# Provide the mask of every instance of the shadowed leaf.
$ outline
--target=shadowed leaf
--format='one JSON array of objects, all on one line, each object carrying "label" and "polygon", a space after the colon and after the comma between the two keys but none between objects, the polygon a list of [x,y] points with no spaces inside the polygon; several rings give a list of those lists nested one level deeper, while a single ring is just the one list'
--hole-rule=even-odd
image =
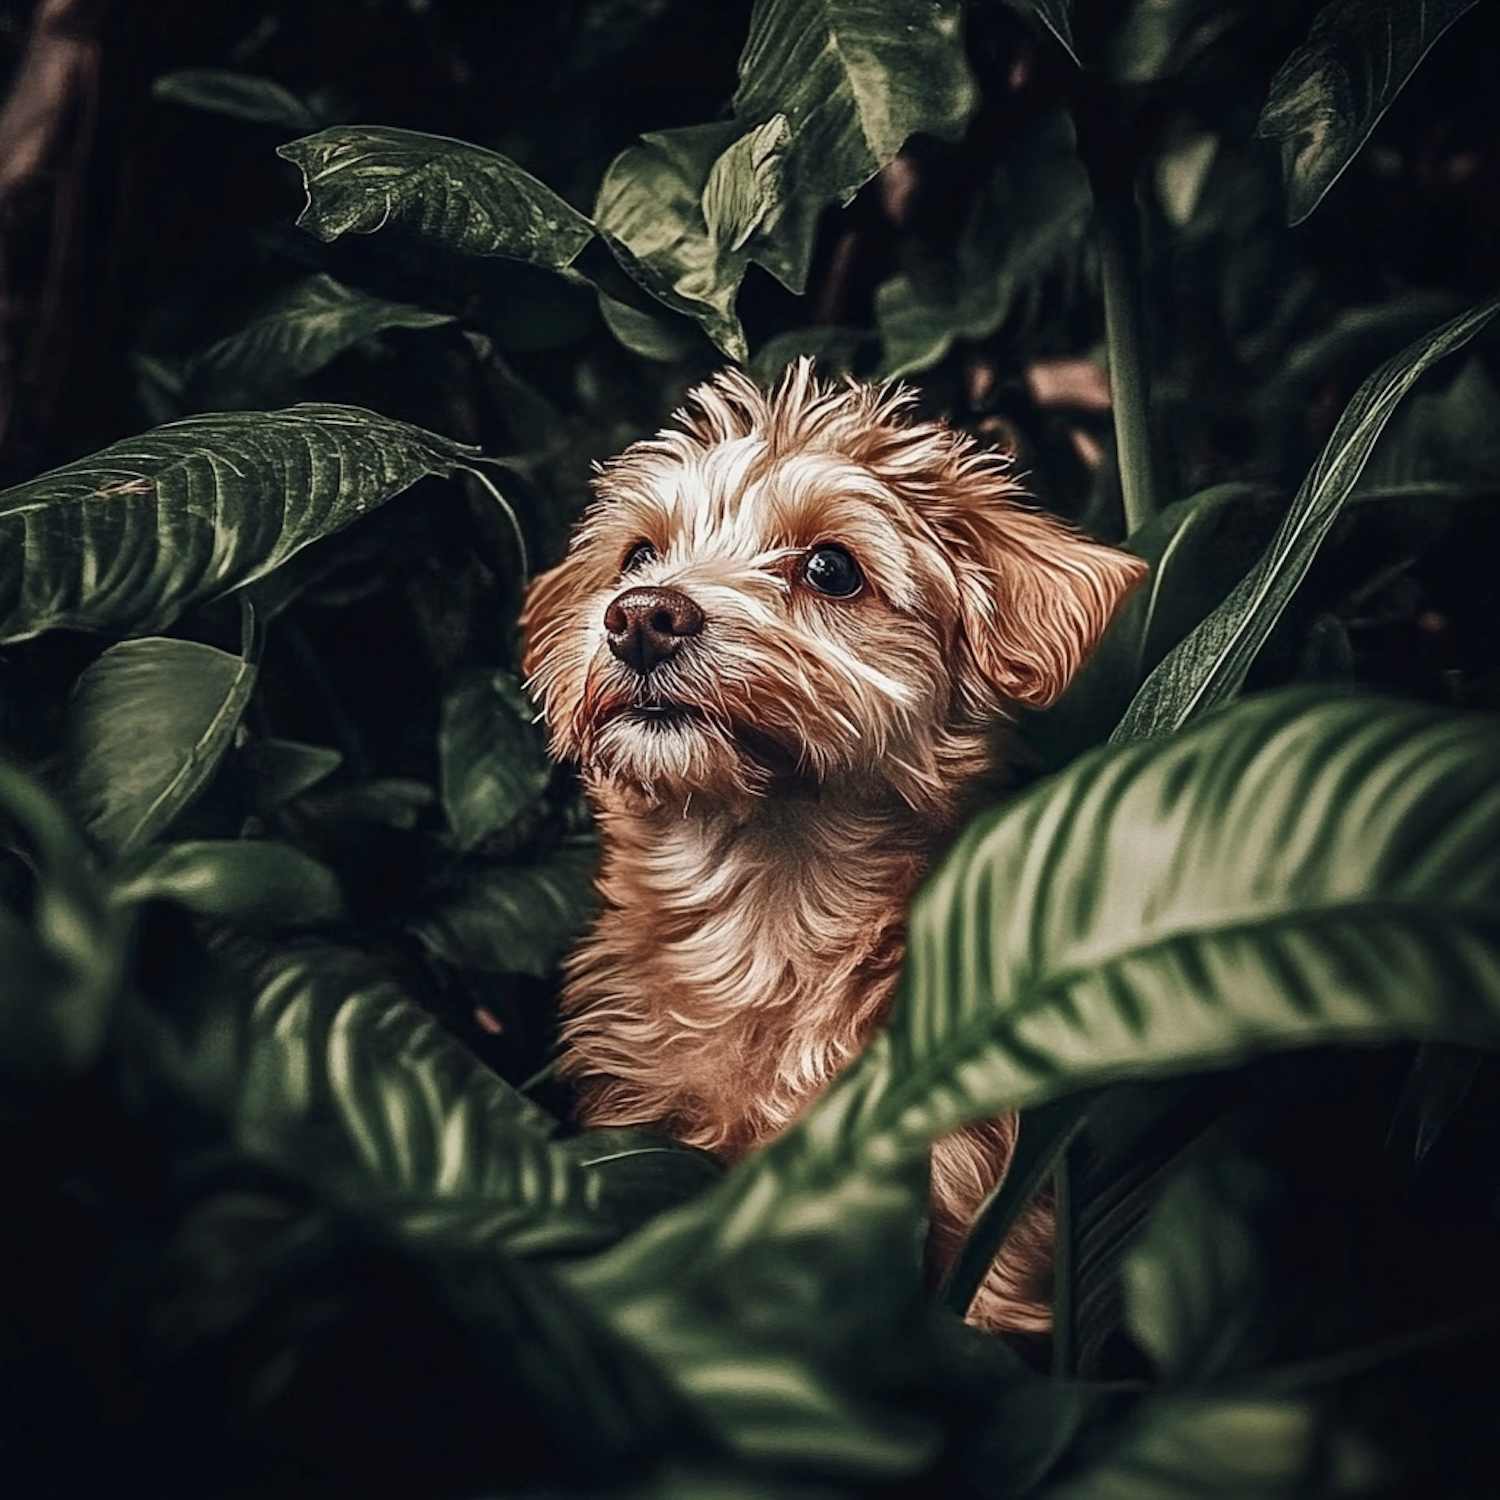
[{"label": "shadowed leaf", "polygon": [[92,840],[113,857],[123,856],[155,840],[206,785],[228,749],[255,684],[257,670],[253,662],[196,642],[148,637],[110,647],[79,677],[69,701],[65,721],[64,776],[68,795]]},{"label": "shadowed leaf", "polygon": [[1316,16],[1307,43],[1292,54],[1273,79],[1258,125],[1259,135],[1280,142],[1289,224],[1296,225],[1309,216],[1349,163],[1433,44],[1477,0],[1332,0]]},{"label": "shadowed leaf", "polygon": [[456,844],[462,850],[469,850],[490,834],[504,828],[536,801],[552,776],[545,748],[545,737],[535,722],[535,710],[513,680],[503,673],[478,671],[464,675],[444,697],[438,743],[443,807]]},{"label": "shadowed leaf", "polygon": [[1168,733],[1238,693],[1254,658],[1311,565],[1318,547],[1351,493],[1376,442],[1403,396],[1428,368],[1472,338],[1500,309],[1498,295],[1413,344],[1378,369],[1356,392],[1277,533],[1258,562],[1227,599],[1154,669],[1111,737],[1117,743]]},{"label": "shadowed leaf", "polygon": [[18,640],[57,626],[145,634],[162,629],[191,603],[213,597],[263,576],[310,543],[349,524],[428,475],[448,475],[469,462],[473,449],[357,407],[308,403],[278,411],[202,415],[175,421],[0,493],[0,642]]},{"label": "shadowed leaf", "polygon": [[319,121],[298,96],[270,78],[212,67],[175,70],[156,79],[151,90],[154,99],[254,123],[273,124],[296,130],[315,129]]},{"label": "shadowed leaf", "polygon": [[462,141],[384,126],[338,126],[281,146],[277,153],[301,168],[309,200],[297,223],[326,243],[346,233],[368,234],[394,225],[453,250],[475,255],[508,257],[559,270],[568,266],[594,233],[591,223],[550,189],[502,155]]},{"label": "shadowed leaf", "polygon": [[347,349],[390,328],[427,328],[453,322],[452,316],[380,298],[345,286],[324,273],[307,278],[267,301],[243,328],[207,348],[192,362],[192,379],[213,389],[254,389],[300,379],[316,372]]}]

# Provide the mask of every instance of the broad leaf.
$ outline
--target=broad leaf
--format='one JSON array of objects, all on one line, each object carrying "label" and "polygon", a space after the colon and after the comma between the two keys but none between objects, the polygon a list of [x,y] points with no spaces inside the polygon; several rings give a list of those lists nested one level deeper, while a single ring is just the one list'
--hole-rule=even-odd
[{"label": "broad leaf", "polygon": [[1122,1264],[1126,1326],[1163,1378],[1182,1384],[1253,1368],[1267,1349],[1272,1328],[1270,1288],[1253,1227],[1254,1213],[1270,1192],[1266,1169],[1250,1158],[1227,1154],[1206,1162],[1189,1164],[1171,1178]]},{"label": "broad leaf", "polygon": [[167,424],[0,493],[0,642],[18,640],[58,626],[145,635],[165,627],[187,606],[266,575],[306,545],[349,524],[427,475],[448,475],[469,462],[473,449],[357,407],[305,403],[281,411],[202,415]]},{"label": "broad leaf", "polygon": [[963,7],[955,0],[758,0],[739,65],[740,84],[733,102],[737,119],[760,126],[782,115],[786,122],[780,204],[758,221],[747,247],[751,256],[797,294],[805,289],[818,215],[825,206],[847,204],[858,189],[896,155],[909,137],[918,132],[951,139],[960,136],[978,97],[963,54]]},{"label": "broad leaf", "polygon": [[309,201],[296,223],[327,243],[346,233],[372,233],[394,225],[449,249],[475,255],[508,257],[559,270],[568,266],[594,233],[591,223],[551,190],[507,158],[479,146],[440,136],[382,126],[337,126],[279,147],[278,153],[301,168]]},{"label": "broad leaf", "polygon": [[397,1221],[406,1234],[441,1247],[503,1248],[517,1254],[573,1254],[605,1246],[666,1204],[683,1202],[718,1173],[699,1153],[633,1132],[592,1133],[561,1144],[550,1141],[556,1122],[481,1063],[385,977],[338,950],[308,946],[261,959],[250,976],[254,994],[241,1096],[235,1108],[237,1136],[248,1150],[337,1182],[343,1192]]},{"label": "broad leaf", "polygon": [[308,926],[332,922],[341,917],[343,904],[337,879],[328,868],[287,845],[273,840],[185,841],[146,851],[112,869],[112,899],[124,905],[153,900],[167,900],[197,915],[211,917],[244,928]]},{"label": "broad leaf", "polygon": [[68,703],[64,728],[64,775],[67,794],[91,839],[113,858],[128,854],[155,840],[205,787],[229,748],[256,681],[255,663],[196,642],[154,637],[120,643],[104,652],[78,679]]},{"label": "broad leaf", "polygon": [[1371,131],[1434,43],[1477,0],[1331,0],[1316,16],[1306,44],[1293,53],[1274,78],[1258,124],[1259,135],[1280,142],[1289,224],[1296,225],[1309,216],[1370,135]]},{"label": "broad leaf", "polygon": [[1110,72],[1123,83],[1138,85],[1154,83],[1180,73],[1241,16],[1237,6],[1218,0],[1135,0],[1111,35],[1108,51]]},{"label": "broad leaf", "polygon": [[1092,200],[1086,173],[1076,153],[1072,126],[1062,113],[1041,120],[1009,153],[993,175],[958,241],[951,262],[888,280],[877,289],[876,316],[885,350],[881,375],[888,377],[919,372],[939,363],[958,339],[979,340],[989,337],[1008,319],[1020,295],[1060,259],[1083,242]]},{"label": "broad leaf", "polygon": [[[575,1278],[618,1327],[656,1353],[732,1441],[751,1452],[807,1427],[762,1385],[756,1405],[722,1368],[731,1353],[745,1372],[775,1366],[779,1390],[829,1386],[847,1438],[858,1429],[846,1403],[872,1383],[859,1367],[858,1332],[827,1288],[852,1282],[868,1319],[893,1319],[920,1284],[921,1164],[929,1141],[972,1120],[1039,1104],[1115,1078],[1150,1078],[1231,1065],[1267,1051],[1331,1042],[1442,1036],[1500,1046],[1500,725],[1425,708],[1295,691],[1249,701],[1163,743],[1104,749],[973,824],[912,906],[908,958],[889,1026],[795,1125],[698,1202],[666,1215]],[[750,1317],[725,1290],[749,1280],[770,1309]]]},{"label": "broad leaf", "polygon": [[1310,567],[1317,550],[1357,482],[1372,449],[1403,396],[1429,367],[1467,342],[1500,310],[1500,296],[1493,297],[1408,347],[1376,371],[1356,392],[1278,531],[1257,564],[1220,607],[1156,667],[1111,737],[1117,743],[1169,733],[1239,691],[1249,667]]},{"label": "broad leaf", "polygon": [[458,968],[475,968],[489,972],[547,975],[583,931],[596,905],[591,878],[598,854],[591,842],[567,845],[543,861],[529,865],[500,865],[461,874],[410,929],[431,953]]},{"label": "broad leaf", "polygon": [[192,363],[192,379],[214,390],[253,390],[275,386],[311,375],[349,348],[390,328],[427,328],[453,322],[451,315],[386,300],[346,286],[326,274],[313,275],[269,299],[242,329],[205,349]]},{"label": "broad leaf", "polygon": [[29,911],[24,916],[0,901],[0,1073],[15,1092],[0,1103],[8,1113],[26,1091],[89,1066],[102,1044],[129,957],[129,924],[124,914],[111,907],[84,843],[57,802],[23,770],[0,759],[0,851],[16,851],[25,862],[33,881]]},{"label": "broad leaf", "polygon": [[503,829],[535,802],[550,780],[551,768],[534,709],[513,679],[504,673],[477,671],[463,675],[444,696],[438,742],[442,799],[449,827],[460,850],[469,850],[490,834]]},{"label": "broad leaf", "polygon": [[341,766],[344,758],[340,752],[327,747],[274,738],[249,741],[239,752],[250,768],[255,784],[256,806],[265,812],[290,801],[324,780]]},{"label": "broad leaf", "polygon": [[733,304],[749,258],[744,250],[723,249],[711,235],[703,206],[704,192],[716,160],[744,134],[737,124],[719,123],[648,134],[613,160],[600,186],[593,216],[597,230],[631,276],[666,305],[697,320],[724,353],[741,362],[749,354]]},{"label": "broad leaf", "polygon": [[295,130],[315,129],[319,121],[298,96],[273,80],[261,76],[217,68],[192,68],[177,70],[158,77],[152,85],[152,97],[158,101],[177,104],[254,123],[273,124]]}]

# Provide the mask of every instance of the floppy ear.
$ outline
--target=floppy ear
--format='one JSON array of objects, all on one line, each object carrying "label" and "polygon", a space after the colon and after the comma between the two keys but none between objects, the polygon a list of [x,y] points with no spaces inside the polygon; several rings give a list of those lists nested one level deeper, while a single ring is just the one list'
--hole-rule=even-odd
[{"label": "floppy ear", "polygon": [[949,547],[958,578],[960,603],[958,686],[965,707],[980,713],[992,712],[999,700],[1042,708],[1056,701],[1103,635],[1120,604],[1149,571],[1143,560],[1096,542],[1044,513],[1024,508],[993,489],[945,507],[933,521]]}]

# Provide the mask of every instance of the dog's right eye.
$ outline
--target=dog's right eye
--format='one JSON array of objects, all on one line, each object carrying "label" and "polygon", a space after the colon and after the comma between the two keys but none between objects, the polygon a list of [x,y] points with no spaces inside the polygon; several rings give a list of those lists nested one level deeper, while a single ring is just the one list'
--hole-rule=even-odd
[{"label": "dog's right eye", "polygon": [[658,553],[654,546],[646,541],[641,541],[632,546],[625,556],[621,566],[621,573],[629,573],[657,559]]}]

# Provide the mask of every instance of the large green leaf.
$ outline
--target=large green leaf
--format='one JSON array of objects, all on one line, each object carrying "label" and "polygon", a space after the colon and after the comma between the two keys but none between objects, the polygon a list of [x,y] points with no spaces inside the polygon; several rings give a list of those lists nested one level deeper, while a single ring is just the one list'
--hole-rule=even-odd
[{"label": "large green leaf", "polygon": [[495,865],[461,873],[412,926],[412,932],[432,954],[459,968],[475,968],[488,972],[546,976],[583,931],[596,905],[591,878],[598,856],[592,841],[570,844],[536,864]]},{"label": "large green leaf", "polygon": [[733,306],[749,258],[745,250],[724,247],[711,235],[703,204],[705,188],[719,156],[744,136],[740,126],[727,122],[646,134],[639,146],[628,148],[611,163],[600,186],[593,214],[597,230],[628,272],[647,290],[670,307],[698,320],[710,338],[731,358],[741,361],[748,357],[748,347]]},{"label": "large green leaf", "polygon": [[1495,296],[1408,347],[1377,370],[1356,392],[1265,553],[1229,597],[1156,667],[1111,736],[1116,743],[1166,734],[1238,692],[1255,657],[1309,569],[1318,548],[1351,493],[1376,442],[1403,396],[1428,368],[1472,338],[1500,309],[1500,296]]},{"label": "large green leaf", "polygon": [[748,241],[749,255],[796,293],[805,289],[818,215],[825,206],[844,204],[918,132],[951,139],[961,134],[978,96],[963,53],[963,6],[956,0],[758,0],[739,65],[740,83],[733,103],[737,119],[759,127],[781,116],[786,121],[779,201],[758,219]]},{"label": "large green leaf", "polygon": [[455,841],[461,850],[469,850],[490,834],[504,828],[536,801],[551,777],[551,765],[546,755],[544,735],[537,725],[535,710],[512,678],[500,672],[475,671],[461,676],[443,698],[439,736],[440,781],[444,810]]},{"label": "large green leaf", "polygon": [[391,301],[345,286],[326,274],[316,274],[279,293],[260,307],[244,328],[206,348],[193,362],[192,379],[212,390],[256,390],[309,376],[351,347],[390,328],[427,328],[453,322],[451,315]]},{"label": "large green leaf", "polygon": [[[86,1067],[98,1053],[123,979],[129,952],[129,923],[125,914],[111,907],[84,843],[59,805],[35,780],[14,765],[0,759],[0,858],[21,856],[32,877],[30,909],[24,916],[0,900],[0,1072],[9,1087],[26,1090]],[[19,1101],[15,1095],[0,1101],[6,1112]]]},{"label": "large green leaf", "polygon": [[306,545],[349,524],[427,475],[448,475],[469,462],[474,450],[423,430],[349,405],[302,404],[281,411],[196,415],[127,440],[0,493],[0,641],[19,640],[57,626],[145,634],[165,628],[188,604],[212,597],[267,574]]},{"label": "large green leaf", "polygon": [[568,266],[592,236],[593,225],[556,194],[503,155],[463,141],[385,126],[337,126],[279,147],[278,153],[301,168],[308,200],[297,224],[326,242],[348,233],[371,233],[395,225],[442,246],[469,254],[508,257],[559,270]]},{"label": "large green leaf", "polygon": [[[876,1379],[858,1369],[860,1329],[831,1288],[852,1282],[868,1319],[892,1318],[918,1285],[923,1178],[911,1175],[931,1140],[973,1120],[1060,1097],[1114,1078],[1157,1077],[1230,1065],[1267,1051],[1331,1042],[1438,1036],[1500,1046],[1500,727],[1489,719],[1302,690],[1247,701],[1168,741],[1101,750],[971,826],[913,904],[907,964],[888,1028],[795,1125],[698,1202],[665,1216],[580,1274],[577,1282],[626,1333],[653,1350],[732,1442],[756,1453],[808,1430],[786,1393],[799,1381],[829,1394],[821,1410],[849,1442],[860,1429],[850,1406]],[[747,1280],[773,1309],[750,1314],[722,1289]],[[733,1355],[746,1373],[738,1385],[722,1366]]]},{"label": "large green leaf", "polygon": [[989,337],[1005,322],[1020,295],[1065,254],[1082,243],[1092,201],[1087,175],[1077,155],[1072,126],[1061,112],[1043,119],[1015,144],[989,181],[947,264],[891,279],[877,288],[876,317],[884,346],[883,377],[915,373],[939,363],[958,338],[980,340]]},{"label": "large green leaf", "polygon": [[502,1247],[514,1253],[573,1253],[606,1245],[667,1203],[680,1203],[718,1175],[715,1167],[697,1152],[636,1132],[600,1132],[554,1143],[555,1121],[483,1065],[389,979],[347,953],[309,945],[265,957],[251,971],[253,1002],[241,1095],[234,1109],[239,1142],[253,1153],[315,1172],[395,1221],[410,1235],[447,1246]]},{"label": "large green leaf", "polygon": [[1295,225],[1310,215],[1368,138],[1372,130],[1438,37],[1477,0],[1332,0],[1316,16],[1306,44],[1293,53],[1274,78],[1258,124],[1258,134],[1280,142],[1289,223]]},{"label": "large green leaf", "polygon": [[80,675],[69,700],[64,727],[64,778],[69,799],[93,841],[114,858],[154,841],[204,788],[229,747],[257,679],[254,662],[196,642],[154,637],[120,643],[106,651]]}]

